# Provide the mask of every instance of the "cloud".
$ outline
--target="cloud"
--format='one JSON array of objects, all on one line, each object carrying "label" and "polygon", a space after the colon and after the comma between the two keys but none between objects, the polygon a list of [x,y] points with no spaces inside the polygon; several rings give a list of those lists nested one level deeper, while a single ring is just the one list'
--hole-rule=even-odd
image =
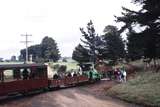
[{"label": "cloud", "polygon": [[18,55],[20,49],[24,48],[24,45],[19,42],[25,39],[19,35],[27,33],[33,35],[29,39],[34,42],[29,45],[39,44],[44,36],[49,36],[56,40],[60,49],[61,54],[64,56],[71,56],[74,48],[80,42],[81,34],[78,27],[86,27],[87,22],[92,18],[96,30],[98,34],[101,34],[105,26],[109,24],[115,24],[113,15],[120,15],[121,11],[121,6],[134,7],[130,4],[128,0],[0,0],[0,15],[1,19],[0,20],[0,57],[9,58],[14,54]]}]

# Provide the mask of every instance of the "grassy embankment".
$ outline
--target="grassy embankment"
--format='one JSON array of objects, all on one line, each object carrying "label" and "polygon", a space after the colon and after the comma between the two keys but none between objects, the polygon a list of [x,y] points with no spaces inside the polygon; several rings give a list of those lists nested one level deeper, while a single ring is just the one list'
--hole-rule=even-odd
[{"label": "grassy embankment", "polygon": [[147,106],[156,106],[160,107],[160,72],[158,73],[153,72],[149,71],[148,72],[142,71],[141,72],[137,72],[135,75],[135,78],[130,80],[126,83],[119,84],[115,86],[108,90],[107,91],[107,95],[111,95],[111,96],[119,98],[123,100],[135,103],[140,104]]}]

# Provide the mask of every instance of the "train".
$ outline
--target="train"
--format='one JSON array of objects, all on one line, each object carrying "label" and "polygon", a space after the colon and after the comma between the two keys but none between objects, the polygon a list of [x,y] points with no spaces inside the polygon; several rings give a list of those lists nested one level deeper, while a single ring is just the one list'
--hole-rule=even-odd
[{"label": "train", "polygon": [[[74,86],[84,83],[92,83],[96,81],[100,80],[100,74],[92,68],[92,70],[89,70],[89,69],[86,71],[83,70],[82,74],[77,75],[73,76],[70,77],[66,76],[63,78],[48,78],[48,76],[47,65],[43,64],[7,64],[5,65],[0,65],[0,96],[6,96],[19,93],[25,95],[30,92],[41,89],[47,90],[49,89],[65,87]],[[84,68],[84,65],[83,66]]]}]

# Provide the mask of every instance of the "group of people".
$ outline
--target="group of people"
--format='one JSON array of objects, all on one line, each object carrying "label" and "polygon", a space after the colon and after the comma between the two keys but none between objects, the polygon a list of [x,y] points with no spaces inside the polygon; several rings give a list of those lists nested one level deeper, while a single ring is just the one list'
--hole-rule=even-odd
[{"label": "group of people", "polygon": [[20,69],[14,69],[13,72],[13,78],[18,80],[21,79],[25,80],[29,78],[30,74],[29,76],[29,72],[28,69],[23,69],[22,73]]},{"label": "group of people", "polygon": [[107,70],[107,74],[110,80],[115,79],[120,82],[126,82],[126,79],[127,75],[126,71],[124,67],[120,67],[122,68],[116,68],[112,70],[108,71]]},{"label": "group of people", "polygon": [[69,73],[57,74],[57,73],[53,75],[53,79],[61,79],[67,77],[75,77],[79,75],[80,75],[80,73],[72,72],[74,73],[67,72]]},{"label": "group of people", "polygon": [[[127,75],[126,71],[124,67],[120,67],[122,68],[118,68],[110,69],[111,70],[107,71],[107,75],[110,80],[113,80],[114,79],[120,82],[126,82],[126,79]],[[72,72],[69,72],[65,73],[56,73],[53,75],[53,79],[62,79],[68,77],[75,77],[83,74],[82,72],[82,74],[78,72],[79,73],[75,72],[70,73]],[[92,78],[92,72],[89,73],[89,78]]]},{"label": "group of people", "polygon": [[26,68],[24,69],[14,69],[13,72],[13,78],[18,80],[23,79],[23,80],[32,79],[39,78],[43,76],[44,74],[42,70],[38,70],[38,73],[35,68],[35,70],[34,70]]}]

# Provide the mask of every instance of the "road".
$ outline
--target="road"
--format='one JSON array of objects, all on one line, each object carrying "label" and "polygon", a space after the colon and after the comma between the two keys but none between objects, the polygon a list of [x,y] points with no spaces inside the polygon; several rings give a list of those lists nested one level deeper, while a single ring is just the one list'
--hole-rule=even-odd
[{"label": "road", "polygon": [[111,98],[101,94],[93,94],[96,93],[92,91],[93,87],[92,85],[91,87],[85,86],[81,86],[79,87],[75,87],[64,89],[42,93],[35,95],[28,96],[24,97],[22,96],[14,98],[9,99],[6,101],[5,99],[4,101],[0,103],[0,107],[140,107],[132,104],[131,104],[115,99]]}]

